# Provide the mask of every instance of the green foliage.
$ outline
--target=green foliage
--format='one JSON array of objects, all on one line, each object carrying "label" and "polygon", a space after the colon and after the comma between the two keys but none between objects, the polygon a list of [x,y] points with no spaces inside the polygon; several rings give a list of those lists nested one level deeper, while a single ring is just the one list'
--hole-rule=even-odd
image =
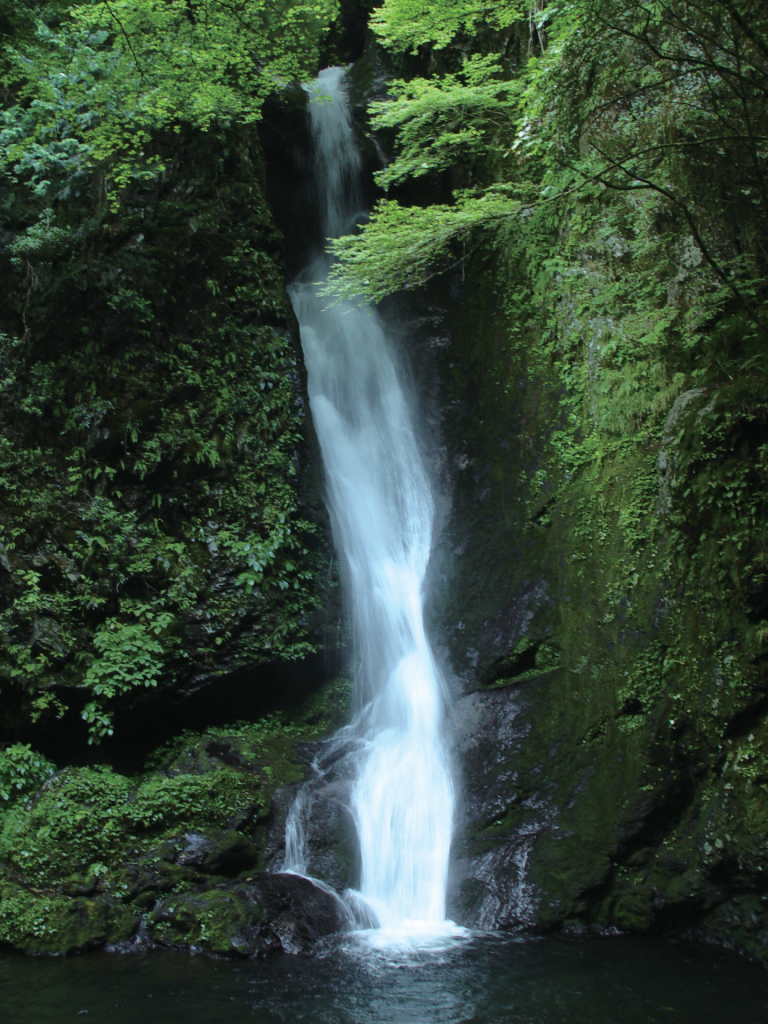
[{"label": "green foliage", "polygon": [[67,7],[39,7],[32,31],[21,32],[4,45],[5,83],[16,87],[20,102],[4,111],[0,140],[6,162],[40,194],[46,193],[55,180],[73,183],[97,167],[107,171],[101,183],[105,193],[118,193],[134,178],[151,178],[164,167],[162,156],[149,150],[157,132],[193,127],[208,130],[215,121],[220,126],[255,121],[266,96],[286,81],[308,74],[317,62],[319,43],[338,10],[337,0],[284,0],[277,4],[261,0],[189,2],[185,0],[114,0],[110,3],[86,1]]},{"label": "green foliage", "polygon": [[[22,950],[61,952],[126,940],[135,928],[137,915],[172,893],[188,900],[243,870],[263,870],[264,827],[277,787],[299,782],[307,768],[296,754],[295,744],[330,735],[348,716],[349,682],[339,678],[311,696],[288,717],[272,715],[258,721],[182,734],[153,754],[143,774],[131,778],[106,766],[72,767],[58,770],[26,747],[16,746],[0,754],[0,786],[13,785],[9,805],[0,805],[0,941]],[[211,863],[203,867],[185,864],[182,855],[191,837],[215,852]],[[213,929],[221,923],[216,914],[207,921]],[[235,861],[225,861],[234,851]]]},{"label": "green foliage", "polygon": [[150,0],[12,5],[3,1],[2,79],[5,88],[0,116],[0,205],[4,245],[0,273],[6,302],[0,332],[0,563],[3,567],[0,680],[24,693],[23,710],[35,719],[63,707],[51,690],[59,685],[81,689],[75,701],[94,743],[112,732],[113,707],[141,691],[279,656],[300,657],[311,648],[305,637],[322,558],[315,550],[315,527],[299,514],[295,462],[303,428],[294,345],[288,334],[278,239],[262,196],[262,169],[255,129],[264,99],[287,81],[314,73],[325,34],[338,10],[337,0],[161,2]]},{"label": "green foliage", "polygon": [[[310,649],[305,637],[309,611],[316,605],[321,554],[315,551],[314,528],[300,513],[296,484],[296,456],[303,425],[294,345],[286,330],[284,292],[277,263],[276,238],[260,193],[258,152],[252,130],[242,130],[235,141],[211,128],[207,135],[181,136],[165,148],[166,182],[127,192],[118,215],[103,207],[95,220],[85,213],[93,193],[50,209],[17,235],[0,268],[8,302],[8,327],[0,342],[0,491],[0,557],[4,566],[0,678],[25,692],[30,715],[47,711],[34,703],[58,684],[82,689],[82,712],[94,741],[111,732],[113,705],[148,687],[183,683],[185,678],[278,657],[298,658]],[[8,188],[9,219],[28,213],[18,190]]]},{"label": "green foliage", "polygon": [[161,943],[174,944],[185,943],[219,955],[243,955],[243,942],[238,933],[247,930],[258,913],[238,892],[214,890],[193,896],[174,898],[171,906],[163,905],[152,916],[151,923],[153,938]]},{"label": "green foliage", "polygon": [[112,697],[119,692],[124,692],[134,686],[156,686],[162,669],[159,657],[164,651],[156,636],[169,627],[174,617],[168,612],[157,615],[146,605],[131,606],[130,602],[126,602],[124,610],[131,613],[139,620],[135,623],[110,620],[102,624],[92,643],[99,656],[89,667],[85,677],[85,683],[96,696]]},{"label": "green foliage", "polygon": [[323,294],[353,298],[360,296],[376,301],[401,288],[416,287],[460,260],[461,256],[452,258],[454,244],[464,242],[473,235],[476,246],[479,230],[487,227],[496,220],[507,221],[511,211],[520,206],[502,186],[477,197],[470,194],[458,197],[455,206],[403,207],[396,201],[384,200],[379,203],[360,236],[344,236],[330,244],[339,261],[333,265]]},{"label": "green foliage", "polygon": [[[0,943],[25,951],[63,953],[127,940],[136,928],[138,916],[172,895],[172,906],[195,905],[200,897],[207,908],[201,939],[227,928],[226,901],[219,886],[242,871],[264,870],[264,822],[271,811],[275,789],[301,781],[307,766],[296,756],[295,744],[330,735],[348,717],[349,683],[340,678],[313,694],[288,717],[272,715],[258,721],[182,734],[154,753],[141,776],[125,776],[106,766],[70,767],[59,771],[26,747],[14,747],[0,754],[0,788],[10,779],[14,787],[20,779],[19,801],[13,788],[8,805],[0,804]],[[185,864],[182,856],[191,840],[206,844],[214,855],[206,866]],[[152,933],[162,939],[162,927]],[[226,944],[219,952],[233,952]]]},{"label": "green foliage", "polygon": [[[223,739],[235,741],[244,750],[253,752],[260,760],[269,754],[273,763],[264,767],[270,779],[282,769],[279,762],[285,753],[285,741],[309,741],[327,737],[349,720],[351,709],[352,683],[341,675],[317,691],[300,706],[286,713],[272,713],[255,722],[240,722],[224,727],[212,727],[203,734],[203,739]],[[200,735],[187,730],[156,751],[146,764],[147,772],[175,765],[189,765],[187,758],[189,751],[201,743]]]},{"label": "green foliage", "polygon": [[[689,232],[692,247],[686,259],[696,278],[699,314],[704,303],[711,318],[729,301],[749,317],[756,346],[765,335],[764,276],[752,229],[756,219],[767,224],[768,125],[763,98],[768,90],[768,56],[760,48],[762,9],[746,0],[735,16],[723,17],[723,4],[713,0],[704,8],[673,0],[650,11],[633,0],[574,0],[542,15],[546,28],[522,67],[508,83],[484,80],[494,66],[493,54],[465,58],[465,74],[395,83],[393,97],[375,109],[374,124],[398,128],[402,152],[381,179],[384,185],[475,159],[484,161],[483,173],[496,179],[470,195],[457,191],[455,207],[439,207],[440,231],[428,210],[399,214],[389,199],[360,235],[333,246],[341,261],[333,280],[346,295],[357,291],[378,298],[394,288],[426,280],[430,244],[439,265],[450,239],[450,209],[454,211],[462,259],[466,254],[466,225],[506,228],[497,244],[504,246],[510,230],[527,238],[530,255],[545,266],[557,261],[564,234],[579,235],[579,217],[593,208],[623,210],[626,230],[616,235],[602,227],[619,260],[634,251],[633,197],[651,213],[650,235],[658,237],[658,218],[667,218]],[[712,217],[740,217],[752,241],[742,238],[739,256],[710,225]],[[719,177],[733,176],[727,206],[710,185],[712,167]],[[484,213],[482,199],[497,197],[500,187],[515,199],[504,213],[494,201]],[[412,5],[394,0],[383,8],[407,20],[413,16]],[[472,6],[457,5],[457,17],[482,17]],[[630,379],[622,386],[626,395],[637,388]],[[444,37],[435,31],[433,41],[442,47]],[[651,238],[637,239],[646,248]]]},{"label": "green foliage", "polygon": [[[476,36],[487,52],[469,54],[461,19],[484,17],[473,5],[456,5],[454,21],[445,21],[464,70],[394,83],[390,99],[373,107],[373,123],[398,132],[399,155],[379,178],[384,187],[426,174],[449,173],[474,187],[454,187],[454,203],[413,208],[384,198],[360,233],[331,243],[337,257],[328,292],[379,299],[399,288],[417,286],[436,274],[493,251],[502,263],[495,284],[503,293],[512,346],[535,346],[530,356],[553,367],[561,383],[562,423],[552,431],[550,474],[568,479],[619,454],[664,445],[665,422],[679,397],[699,389],[718,391],[717,411],[732,403],[741,409],[736,420],[720,421],[724,441],[741,415],[755,415],[765,400],[768,279],[760,236],[768,231],[768,122],[764,100],[768,87],[765,8],[748,0],[735,5],[709,0],[704,6],[669,0],[650,9],[632,0],[576,0],[539,13],[526,56],[517,66],[506,57],[509,37]],[[636,509],[623,510],[625,537],[636,552],[646,544],[657,504],[653,470]],[[394,25],[413,16],[413,3],[391,0],[381,9]],[[432,46],[443,49],[448,37],[434,28]],[[600,497],[596,494],[586,519],[597,514]],[[617,591],[632,581],[628,570]],[[384,39],[398,49],[395,33]]]},{"label": "green foliage", "polygon": [[433,79],[394,80],[388,87],[389,99],[372,104],[370,109],[375,127],[398,130],[398,156],[386,169],[376,174],[377,183],[386,189],[408,178],[416,178],[435,171],[442,171],[478,156],[487,161],[490,153],[503,142],[504,123],[514,108],[517,83],[502,79],[503,70],[498,55],[473,54],[464,59],[460,72]]},{"label": "green foliage", "polygon": [[[30,746],[16,743],[0,751],[0,800],[8,801],[31,795],[54,773],[55,768],[44,756],[33,751]],[[4,809],[0,804],[0,813]]]},{"label": "green foliage", "polygon": [[137,919],[129,909],[117,903],[101,899],[71,899],[50,891],[44,893],[27,889],[0,874],[0,943],[25,952],[59,954],[82,952],[89,949],[102,947],[109,942],[117,943],[127,941],[135,931]]},{"label": "green foliage", "polygon": [[459,32],[470,33],[485,22],[497,29],[507,28],[522,18],[528,18],[527,5],[520,0],[505,0],[493,3],[464,2],[453,0],[384,0],[383,4],[374,10],[370,22],[372,27],[384,44],[396,51],[417,51],[418,47],[429,44],[437,50],[447,46]]},{"label": "green foliage", "polygon": [[64,769],[50,782],[30,811],[18,806],[6,814],[0,838],[0,859],[38,884],[64,880],[71,876],[94,874],[103,880],[102,888],[120,893],[119,870],[138,853],[146,857],[162,840],[188,830],[222,829],[229,819],[241,817],[251,808],[264,809],[263,774],[254,776],[223,764],[211,769],[204,774],[173,771],[150,776],[138,783],[105,767]]}]

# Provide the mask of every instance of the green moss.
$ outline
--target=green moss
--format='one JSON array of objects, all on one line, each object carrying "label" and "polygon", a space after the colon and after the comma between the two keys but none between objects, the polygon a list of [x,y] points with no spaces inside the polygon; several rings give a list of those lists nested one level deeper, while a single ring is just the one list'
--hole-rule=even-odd
[{"label": "green moss", "polygon": [[[232,952],[222,935],[232,933],[229,909],[240,905],[232,895],[218,895],[215,887],[243,873],[264,870],[265,827],[277,788],[301,781],[308,769],[296,753],[296,745],[327,736],[345,720],[349,693],[349,681],[339,678],[308,699],[290,718],[274,715],[257,722],[184,734],[154,754],[142,776],[128,777],[105,766],[66,768],[47,777],[42,787],[9,804],[0,813],[0,882],[4,918],[0,916],[0,941],[19,949],[43,952],[65,952],[125,941],[135,928],[138,916],[151,911],[164,897],[173,894],[173,905],[195,907],[197,925],[184,932],[179,914],[158,918],[158,940],[171,928],[177,940],[199,944],[218,952]],[[251,920],[256,911],[247,900]],[[199,889],[212,890],[199,898]]]},{"label": "green moss", "polygon": [[[749,892],[754,935],[765,928],[764,890],[768,853],[758,838],[768,833],[768,738],[765,715],[767,616],[764,548],[768,525],[764,396],[744,378],[712,387],[696,385],[706,370],[718,318],[699,337],[699,366],[663,395],[648,375],[645,410],[624,404],[600,345],[618,359],[645,317],[662,331],[649,351],[663,363],[673,352],[660,341],[677,314],[662,285],[678,241],[677,227],[641,220],[620,272],[595,240],[624,201],[602,197],[571,220],[561,253],[583,254],[594,241],[587,274],[556,274],[529,288],[538,265],[514,247],[504,268],[477,261],[467,276],[467,296],[452,322],[454,342],[443,369],[443,403],[464,413],[447,424],[447,439],[458,468],[450,540],[455,573],[441,622],[462,623],[451,639],[456,669],[477,680],[483,700],[509,700],[518,740],[499,761],[492,799],[506,808],[490,822],[477,822],[460,840],[461,857],[478,858],[535,834],[524,872],[536,900],[535,924],[549,927],[576,920],[636,931],[687,926],[723,940],[734,900]],[[740,924],[734,945],[753,952],[758,942]],[[484,891],[477,885],[462,895],[470,908]],[[659,287],[643,292],[652,263]]]},{"label": "green moss", "polygon": [[127,907],[106,899],[66,898],[52,891],[34,891],[21,886],[0,875],[0,944],[7,944],[20,951],[34,953],[72,953],[102,947],[106,944],[127,941],[135,931],[139,920]]},{"label": "green moss", "polygon": [[176,897],[160,905],[150,918],[148,923],[154,942],[171,945],[189,945],[221,955],[237,955],[241,953],[245,944],[241,935],[243,931],[260,923],[264,919],[260,908],[235,890],[219,891],[213,890],[201,894]]}]

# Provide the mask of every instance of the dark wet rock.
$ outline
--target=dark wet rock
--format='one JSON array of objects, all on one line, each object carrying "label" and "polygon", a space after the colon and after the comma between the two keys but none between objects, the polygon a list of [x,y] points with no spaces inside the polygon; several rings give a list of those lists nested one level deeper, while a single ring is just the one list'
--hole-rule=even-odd
[{"label": "dark wet rock", "polygon": [[338,892],[359,886],[361,865],[357,832],[351,809],[351,796],[354,766],[344,747],[335,744],[318,743],[305,745],[303,750],[309,770],[308,778],[300,784],[283,787],[274,793],[273,811],[266,835],[266,862],[273,871],[284,863],[286,827],[289,814],[298,814],[302,832],[307,874],[329,885]]},{"label": "dark wet rock", "polygon": [[350,792],[349,783],[338,781],[329,782],[312,780],[303,787],[290,786],[276,792],[273,805],[275,812],[266,837],[266,862],[273,868],[281,866],[284,860],[286,819],[300,793],[302,805],[300,813],[305,845],[307,874],[324,882],[339,892],[360,885],[360,857],[356,829],[349,804]]},{"label": "dark wet rock", "polygon": [[213,838],[195,832],[187,833],[184,837],[184,846],[174,861],[180,866],[196,868],[210,874],[232,876],[255,866],[260,856],[260,850],[248,837],[235,830],[218,834]]},{"label": "dark wet rock", "polygon": [[[505,691],[471,694],[461,700],[455,710],[460,732],[457,736],[465,781],[462,819],[451,888],[450,912],[467,924],[480,929],[530,927],[536,924],[540,892],[527,879],[527,867],[532,850],[541,835],[556,828],[556,810],[545,789],[530,791],[520,778],[519,756],[530,730],[517,694]],[[512,819],[517,823],[511,836],[509,825]]]},{"label": "dark wet rock", "polygon": [[307,873],[324,881],[339,891],[360,886],[360,856],[356,828],[350,808],[351,787],[349,782],[342,780],[310,784],[306,810],[303,816],[307,858]]},{"label": "dark wet rock", "polygon": [[211,757],[215,757],[224,763],[237,768],[243,762],[243,756],[237,748],[233,747],[232,743],[224,740],[213,740],[207,744],[205,749],[207,754]]},{"label": "dark wet rock", "polygon": [[290,874],[261,874],[252,878],[201,892],[174,894],[162,902],[147,920],[147,933],[150,941],[159,945],[192,947],[220,955],[250,957],[277,952],[296,953],[310,951],[321,938],[342,930],[349,924],[343,903],[332,892],[321,889],[306,878]]}]

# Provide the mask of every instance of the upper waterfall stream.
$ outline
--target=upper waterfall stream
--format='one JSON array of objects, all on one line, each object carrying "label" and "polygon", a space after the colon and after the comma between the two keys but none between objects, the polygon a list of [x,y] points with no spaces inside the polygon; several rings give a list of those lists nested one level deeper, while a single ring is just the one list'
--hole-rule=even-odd
[{"label": "upper waterfall stream", "polygon": [[[385,930],[416,935],[446,931],[445,896],[453,822],[454,794],[445,734],[445,687],[424,628],[422,603],[424,579],[432,544],[434,504],[430,481],[420,451],[392,340],[375,309],[343,303],[331,305],[316,293],[329,268],[328,258],[320,255],[289,290],[301,330],[313,419],[322,451],[334,537],[343,567],[359,654],[357,677],[363,708],[351,729],[361,742],[351,803],[360,842],[362,870],[360,894]],[[320,73],[309,109],[314,143],[314,170],[325,234],[333,238],[351,230],[360,211],[359,189],[360,163],[342,69],[333,67]]]}]

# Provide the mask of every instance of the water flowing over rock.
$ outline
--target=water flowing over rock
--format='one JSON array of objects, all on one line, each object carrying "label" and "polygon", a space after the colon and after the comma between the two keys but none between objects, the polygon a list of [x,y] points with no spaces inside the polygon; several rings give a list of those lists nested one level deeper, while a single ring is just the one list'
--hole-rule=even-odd
[{"label": "water flowing over rock", "polygon": [[[349,745],[356,765],[351,801],[361,849],[361,894],[384,928],[415,929],[442,927],[453,817],[453,787],[444,729],[445,687],[425,631],[422,612],[422,587],[432,545],[434,502],[392,341],[375,310],[346,303],[332,305],[318,294],[317,281],[325,278],[330,261],[320,256],[291,288],[305,355],[312,414],[322,450],[335,541],[343,563],[359,654],[357,679],[361,711],[339,741]],[[320,73],[309,108],[315,149],[315,175],[325,233],[333,237],[351,230],[359,213],[358,182],[360,163],[341,68],[332,68]]]},{"label": "water flowing over rock", "polygon": [[338,897],[304,878],[289,874],[262,875],[205,892],[174,895],[160,903],[148,921],[150,939],[159,946],[192,946],[220,955],[259,956],[275,952],[297,953],[309,951],[322,938],[340,930],[347,924],[347,911]]}]

